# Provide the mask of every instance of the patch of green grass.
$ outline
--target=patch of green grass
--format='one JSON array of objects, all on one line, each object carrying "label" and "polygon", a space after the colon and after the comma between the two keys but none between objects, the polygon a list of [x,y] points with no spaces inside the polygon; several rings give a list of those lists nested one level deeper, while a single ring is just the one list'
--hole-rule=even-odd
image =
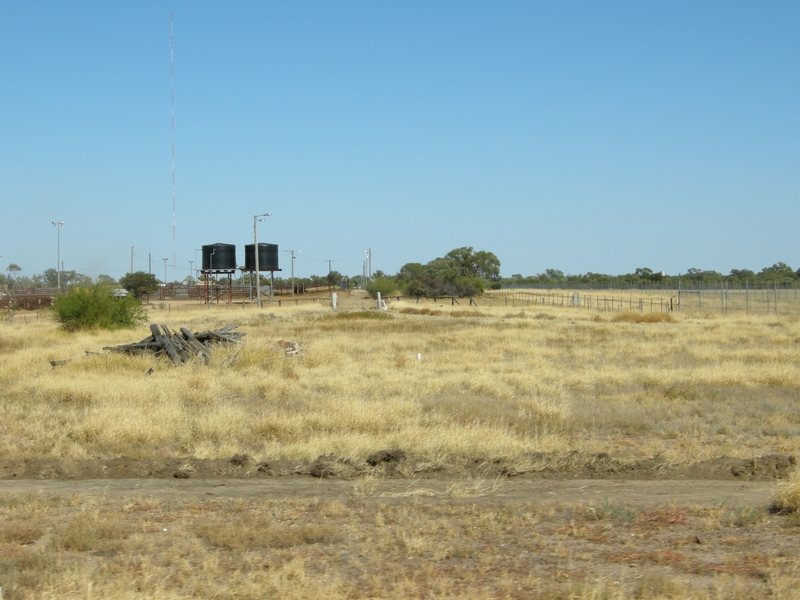
[{"label": "patch of green grass", "polygon": [[615,503],[607,499],[600,506],[587,508],[587,512],[590,519],[599,521],[612,520],[617,520],[631,522],[635,520],[639,515],[640,509],[625,504]]}]

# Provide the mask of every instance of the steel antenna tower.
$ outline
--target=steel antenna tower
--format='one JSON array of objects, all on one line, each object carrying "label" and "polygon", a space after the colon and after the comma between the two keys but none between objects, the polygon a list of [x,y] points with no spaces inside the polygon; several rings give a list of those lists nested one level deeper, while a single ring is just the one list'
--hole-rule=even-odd
[{"label": "steel antenna tower", "polygon": [[171,68],[170,72],[171,86],[171,156],[172,160],[171,164],[172,168],[172,221],[173,255],[173,270],[177,264],[176,255],[176,212],[175,189],[175,133],[174,100],[174,51],[173,28],[173,14],[171,11],[170,16],[170,33],[169,37],[170,45],[170,54]]}]

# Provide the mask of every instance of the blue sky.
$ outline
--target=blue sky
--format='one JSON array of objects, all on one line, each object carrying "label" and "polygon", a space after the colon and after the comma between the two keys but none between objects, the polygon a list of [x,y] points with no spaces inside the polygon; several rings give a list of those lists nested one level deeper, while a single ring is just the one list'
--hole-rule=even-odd
[{"label": "blue sky", "polygon": [[[186,2],[5,2],[0,9],[0,250],[2,270],[13,261],[29,276],[56,266],[57,234],[51,221],[62,221],[61,256],[67,270],[120,277],[129,270],[132,246],[136,267],[163,276],[163,258],[169,258],[168,279],[185,277],[198,247],[219,242],[236,244],[238,262],[244,263],[244,245],[253,242],[253,214],[274,213],[259,229],[259,240],[299,251],[295,275],[325,274],[329,258],[342,274],[360,275],[365,249],[373,249],[373,267],[393,274],[406,262],[426,262],[462,245],[496,253],[505,276],[545,271],[625,273],[642,266],[677,274],[692,267],[727,272],[734,267],[758,270],[779,260],[800,268],[797,237],[800,188],[800,2]],[[176,262],[173,266],[171,162],[169,13],[174,15],[175,79]],[[288,254],[282,253],[282,268],[289,273]]]}]

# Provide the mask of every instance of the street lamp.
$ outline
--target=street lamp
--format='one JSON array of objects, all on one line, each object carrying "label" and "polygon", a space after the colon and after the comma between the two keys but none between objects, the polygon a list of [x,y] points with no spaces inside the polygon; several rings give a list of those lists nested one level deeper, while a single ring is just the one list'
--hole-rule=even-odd
[{"label": "street lamp", "polygon": [[267,217],[272,216],[272,213],[265,213],[258,215],[254,215],[254,245],[256,282],[257,304],[258,309],[262,308],[260,292],[260,281],[259,258],[259,250],[257,232],[257,225],[258,221],[264,221],[259,217]]},{"label": "street lamp", "polygon": [[294,290],[294,266],[295,252],[301,253],[301,250],[283,250],[291,253],[291,280],[292,290],[291,295],[293,296],[295,295]]},{"label": "street lamp", "polygon": [[190,265],[190,275],[192,279],[192,282],[194,282],[195,277],[195,273],[193,269],[193,268],[194,261],[192,260],[189,261],[188,261]]},{"label": "street lamp", "polygon": [[61,290],[61,273],[60,250],[60,228],[64,227],[65,222],[57,222],[53,221],[52,224],[56,226],[57,232],[57,275],[58,289]]},{"label": "street lamp", "polygon": [[165,271],[164,283],[166,286],[167,280],[167,264],[168,258],[163,258]]}]

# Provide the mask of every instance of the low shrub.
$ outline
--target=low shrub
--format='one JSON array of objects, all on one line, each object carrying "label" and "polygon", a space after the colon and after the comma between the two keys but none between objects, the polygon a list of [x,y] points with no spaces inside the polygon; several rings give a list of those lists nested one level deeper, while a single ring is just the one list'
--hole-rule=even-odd
[{"label": "low shrub", "polygon": [[96,284],[89,287],[74,288],[67,295],[56,298],[53,306],[57,321],[62,328],[68,331],[75,331],[99,328],[104,329],[115,329],[130,328],[143,324],[146,320],[146,313],[139,300],[130,295],[122,298],[115,297],[113,287],[103,284]]}]

